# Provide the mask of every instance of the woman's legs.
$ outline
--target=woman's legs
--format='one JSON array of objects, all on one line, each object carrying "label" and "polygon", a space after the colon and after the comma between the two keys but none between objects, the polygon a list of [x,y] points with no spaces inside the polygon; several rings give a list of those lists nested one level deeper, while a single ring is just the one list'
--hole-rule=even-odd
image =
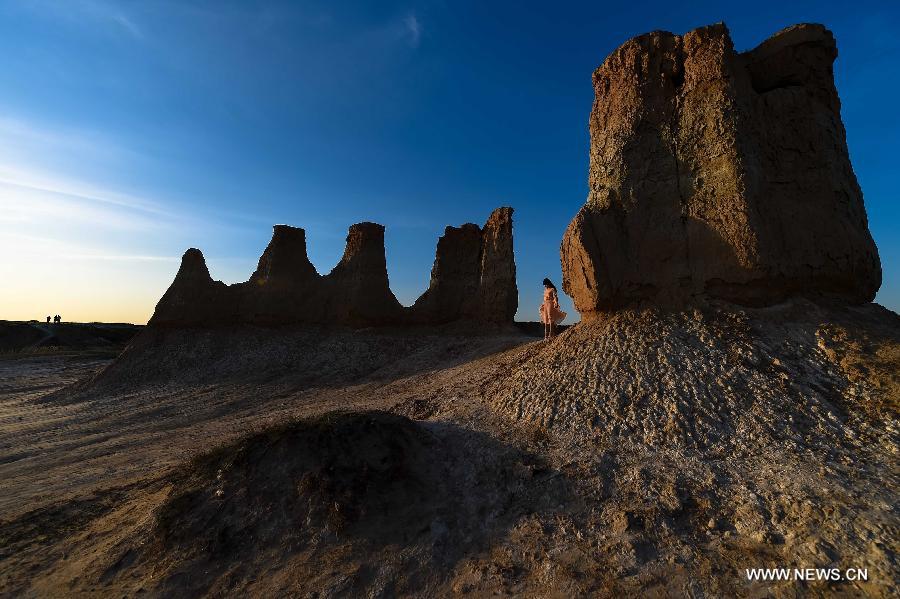
[{"label": "woman's legs", "polygon": [[552,318],[549,325],[549,329],[550,333],[549,335],[551,338],[554,334],[553,329],[553,323]]}]

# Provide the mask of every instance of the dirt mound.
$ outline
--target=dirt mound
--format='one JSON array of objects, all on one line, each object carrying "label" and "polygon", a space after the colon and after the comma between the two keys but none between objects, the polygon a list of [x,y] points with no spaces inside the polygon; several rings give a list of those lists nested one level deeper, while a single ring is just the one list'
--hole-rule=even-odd
[{"label": "dirt mound", "polygon": [[0,321],[0,352],[18,351],[31,346],[39,342],[46,337],[48,337],[48,334],[32,324],[20,322]]},{"label": "dirt mound", "polygon": [[614,590],[633,595],[690,593],[717,596],[796,596],[797,584],[749,583],[744,569],[759,567],[823,567],[867,569],[869,581],[855,588],[845,582],[804,586],[810,596],[852,595],[889,596],[897,581],[896,553],[888,540],[899,535],[897,449],[900,442],[900,317],[876,304],[856,307],[824,307],[801,300],[765,309],[743,309],[725,304],[676,312],[653,309],[622,311],[603,321],[576,325],[548,344],[538,345],[490,389],[493,408],[520,424],[536,424],[560,440],[559,454],[579,464],[587,482],[578,496],[601,495],[597,513],[574,514],[575,528],[590,536],[599,548],[588,554],[607,571],[617,572]]},{"label": "dirt mound", "polygon": [[213,557],[228,557],[243,551],[281,543],[300,545],[311,540],[311,535],[343,534],[366,537],[377,543],[390,543],[416,527],[427,527],[434,514],[429,512],[441,490],[435,472],[430,469],[434,440],[410,420],[384,412],[336,414],[287,428],[268,431],[194,460],[176,479],[173,493],[160,510],[156,532],[163,546],[209,551]]},{"label": "dirt mound", "polygon": [[[852,308],[827,308],[800,300],[767,309],[742,309],[726,305],[671,312],[658,309],[623,310],[603,321],[574,326],[512,372],[497,390],[494,405],[511,417],[608,444],[634,444],[707,448],[754,447],[775,440],[793,439],[799,444],[847,440],[850,433],[845,424],[870,418],[883,422],[898,416],[900,381],[897,376],[896,348],[900,345],[900,317],[874,304]],[[881,360],[886,368],[852,371],[852,364],[870,364]],[[856,357],[839,356],[855,347]]]},{"label": "dirt mound", "polygon": [[70,323],[54,324],[0,321],[0,352],[23,352],[56,348],[75,350],[102,348],[120,349],[141,330],[140,326],[128,324],[108,323]]},{"label": "dirt mound", "polygon": [[256,594],[315,591],[327,596],[361,592],[415,594],[441,584],[462,555],[477,553],[484,544],[520,517],[561,501],[565,494],[559,479],[533,458],[478,434],[448,426],[423,426],[404,417],[378,411],[331,414],[264,431],[190,461],[167,481],[172,487],[137,542],[127,542],[102,567],[98,577],[108,584],[138,585],[153,592],[198,595],[242,592],[252,588]]},{"label": "dirt mound", "polygon": [[[531,337],[543,338],[546,333],[546,327],[542,322],[536,321],[517,321],[514,326],[522,333]],[[564,325],[558,324],[554,326],[554,333],[560,333],[571,327],[573,325]]]},{"label": "dirt mound", "polygon": [[267,328],[248,325],[231,327],[178,329],[148,328],[128,346],[113,364],[92,379],[59,395],[65,397],[83,394],[102,396],[114,390],[133,390],[143,387],[199,387],[233,381],[243,385],[280,384],[296,389],[318,386],[335,387],[373,379],[392,379],[442,364],[462,363],[523,342],[526,338],[517,329],[481,324],[477,328],[462,323],[435,327],[355,330],[309,326]]}]

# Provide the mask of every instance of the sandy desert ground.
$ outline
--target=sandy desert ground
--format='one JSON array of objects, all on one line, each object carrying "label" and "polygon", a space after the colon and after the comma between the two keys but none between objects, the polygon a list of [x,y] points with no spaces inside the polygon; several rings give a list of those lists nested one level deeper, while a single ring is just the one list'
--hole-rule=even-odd
[{"label": "sandy desert ground", "polygon": [[[897,421],[900,328],[897,315],[877,306],[827,309],[802,302],[765,310],[708,309],[668,314],[657,310],[624,312],[609,322],[577,325],[547,344],[515,330],[422,329],[340,331],[312,328],[143,331],[116,360],[79,355],[4,357],[0,414],[0,593],[4,596],[306,596],[310,597],[471,596],[890,596],[898,582]],[[743,569],[768,566],[866,568],[869,581],[748,583]]]}]

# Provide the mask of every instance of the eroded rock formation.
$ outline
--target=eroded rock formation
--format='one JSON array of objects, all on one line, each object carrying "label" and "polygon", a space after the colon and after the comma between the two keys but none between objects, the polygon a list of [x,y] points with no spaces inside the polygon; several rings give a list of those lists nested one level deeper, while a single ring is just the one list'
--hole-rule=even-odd
[{"label": "eroded rock formation", "polygon": [[517,310],[518,300],[512,230],[512,208],[499,208],[491,214],[482,230],[480,269],[479,276],[479,313],[483,318],[496,322],[511,322]]},{"label": "eroded rock formation", "polygon": [[593,75],[595,99],[590,119],[591,144],[588,200],[568,227],[562,243],[563,286],[583,316],[647,300],[669,304],[707,295],[745,304],[769,304],[797,294],[823,294],[854,302],[872,301],[881,281],[880,261],[869,231],[861,192],[850,163],[831,66],[837,55],[833,34],[820,25],[801,24],[783,30],[750,52],[735,53],[727,28],[721,23],[678,35],[657,31],[631,39],[610,55]]},{"label": "eroded rock formation", "polygon": [[202,253],[199,249],[190,248],[183,255],[180,267],[173,282],[158,303],[150,323],[161,323],[178,326],[203,323],[208,324],[224,321],[232,317],[236,306],[231,297],[228,286],[221,282],[212,279]]},{"label": "eroded rock formation", "polygon": [[176,278],[158,304],[149,324],[155,326],[205,326],[242,323],[266,325],[300,323],[370,326],[413,324],[433,325],[465,320],[504,324],[512,322],[518,304],[512,238],[512,208],[498,208],[490,216],[483,229],[470,223],[457,227],[448,227],[439,241],[429,288],[411,308],[403,308],[390,289],[386,264],[383,225],[367,222],[350,226],[343,257],[328,275],[319,276],[307,255],[305,230],[285,225],[275,225],[272,239],[259,260],[257,269],[246,282],[228,286],[212,279],[200,250],[192,248],[185,253]]},{"label": "eroded rock formation", "polygon": [[343,256],[338,264],[324,279],[324,295],[317,297],[316,303],[323,308],[324,313],[315,315],[314,322],[347,324],[357,326],[392,324],[400,322],[403,316],[403,308],[390,289],[385,259],[384,226],[369,222],[364,222],[350,227]]},{"label": "eroded rock formation", "polygon": [[512,209],[504,207],[493,211],[483,228],[470,223],[457,227],[448,226],[438,242],[429,289],[416,301],[411,311],[412,319],[419,322],[440,323],[461,319],[467,319],[501,323],[512,322],[517,308],[517,293],[512,238]]}]

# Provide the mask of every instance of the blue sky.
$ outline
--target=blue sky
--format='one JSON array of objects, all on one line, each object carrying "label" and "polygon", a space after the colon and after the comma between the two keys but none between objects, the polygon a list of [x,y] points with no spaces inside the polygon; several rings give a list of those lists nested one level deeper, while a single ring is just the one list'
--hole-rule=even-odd
[{"label": "blue sky", "polygon": [[306,228],[310,259],[326,274],[340,258],[348,225],[367,219],[385,224],[389,277],[400,302],[410,304],[427,286],[436,241],[446,224],[481,223],[495,206],[513,205],[520,294],[519,319],[536,320],[543,276],[560,281],[559,244],[564,229],[586,198],[591,72],[625,39],[658,28],[680,33],[708,23],[726,21],[738,50],[750,49],[778,30],[795,22],[822,22],[835,33],[840,53],[835,70],[853,164],[865,195],[871,229],[880,251],[885,279],[877,301],[900,310],[900,243],[895,182],[900,145],[900,115],[895,106],[900,90],[900,11],[896,3],[834,2],[676,3],[325,2],[57,1],[0,0],[0,242],[1,318],[24,319],[59,313],[72,320],[146,320],[173,276],[184,248],[202,248],[215,278],[231,283],[249,277],[277,222]]}]

